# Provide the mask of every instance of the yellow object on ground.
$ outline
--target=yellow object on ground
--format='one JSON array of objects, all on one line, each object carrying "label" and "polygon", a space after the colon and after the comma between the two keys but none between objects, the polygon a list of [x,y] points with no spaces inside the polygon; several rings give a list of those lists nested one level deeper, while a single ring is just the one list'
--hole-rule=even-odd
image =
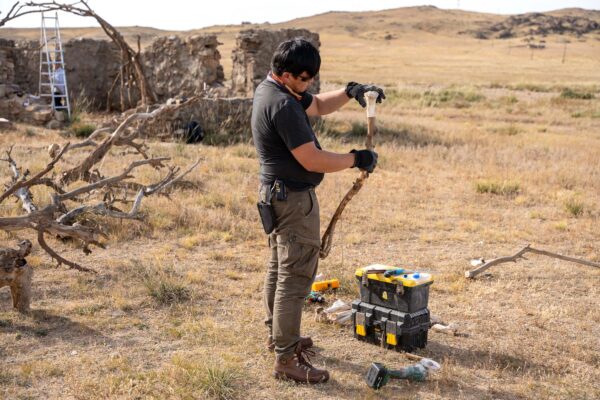
[{"label": "yellow object on ground", "polygon": [[326,280],[314,282],[312,285],[312,291],[323,291],[329,289],[336,289],[340,287],[340,283],[338,279],[329,279],[331,280]]}]

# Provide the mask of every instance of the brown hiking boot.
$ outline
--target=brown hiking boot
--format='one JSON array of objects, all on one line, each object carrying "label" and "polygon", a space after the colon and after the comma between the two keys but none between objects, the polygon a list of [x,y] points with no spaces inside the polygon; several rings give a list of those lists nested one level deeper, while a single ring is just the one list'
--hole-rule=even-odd
[{"label": "brown hiking boot", "polygon": [[[300,339],[299,343],[301,344],[302,348],[311,348],[313,345],[313,341],[311,337],[307,336],[301,336]],[[273,340],[273,337],[269,335],[267,339],[266,346],[267,350],[271,352],[274,352],[275,346],[275,344]]]},{"label": "brown hiking boot", "polygon": [[327,382],[329,378],[329,374],[327,370],[314,368],[310,363],[308,356],[316,354],[313,351],[302,348],[301,344],[299,343],[294,353],[277,356],[274,366],[274,376],[278,379],[291,379],[300,383],[309,383],[314,384]]}]

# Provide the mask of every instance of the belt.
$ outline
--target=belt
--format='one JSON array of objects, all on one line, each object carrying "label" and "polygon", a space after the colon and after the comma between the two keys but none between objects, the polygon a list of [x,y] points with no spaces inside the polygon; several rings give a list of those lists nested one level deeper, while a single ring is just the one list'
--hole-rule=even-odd
[{"label": "belt", "polygon": [[[304,188],[296,188],[290,187],[288,183],[284,181],[287,190],[293,192],[302,192],[312,190],[314,190],[316,186],[314,186],[310,185]],[[267,186],[271,188],[273,187],[274,183],[274,181],[270,182],[261,182],[261,185]]]}]

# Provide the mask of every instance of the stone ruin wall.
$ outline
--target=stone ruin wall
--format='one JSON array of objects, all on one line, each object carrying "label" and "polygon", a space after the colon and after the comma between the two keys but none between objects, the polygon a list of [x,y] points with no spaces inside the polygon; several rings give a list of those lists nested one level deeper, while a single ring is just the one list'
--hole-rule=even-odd
[{"label": "stone ruin wall", "polygon": [[163,139],[182,139],[187,126],[192,121],[198,122],[209,139],[207,141],[214,144],[226,144],[239,141],[251,141],[250,124],[252,109],[252,98],[217,98],[195,97],[184,104],[180,104],[176,109],[151,120],[140,121],[138,126],[145,136]]},{"label": "stone ruin wall", "polygon": [[[45,101],[29,96],[28,92],[37,92],[37,76],[39,69],[39,54],[34,46],[34,42],[18,42],[0,39],[0,118],[5,118],[9,121],[0,123],[0,130],[12,127],[11,121],[21,121],[37,125],[44,125],[52,119],[52,113]],[[30,62],[35,54],[38,58],[35,65]],[[30,66],[38,65],[35,75]],[[36,80],[32,80],[32,76],[36,76]]]},{"label": "stone ruin wall", "polygon": [[[242,31],[236,36],[236,45],[232,55],[233,62],[232,75],[232,94],[235,96],[252,97],[255,89],[262,80],[264,80],[271,67],[271,58],[276,48],[282,41],[298,37],[303,37],[314,45],[319,49],[320,45],[319,35],[304,29],[284,29],[275,31],[259,30],[250,29]],[[318,93],[320,89],[320,85],[318,77],[313,82],[308,90],[312,93]]]},{"label": "stone ruin wall", "polygon": [[[189,106],[154,127],[147,126],[149,135],[177,132],[191,120],[199,121],[207,133],[226,132],[239,136],[250,136],[249,132],[251,109],[251,99],[255,88],[265,77],[269,70],[272,53],[281,41],[296,37],[303,37],[310,41],[318,48],[320,44],[318,34],[303,29],[289,29],[274,31],[253,30],[241,31],[237,38],[236,48],[232,51],[233,65],[231,88],[228,99],[207,99]],[[183,39],[175,36],[158,38],[142,52],[141,57],[146,76],[156,92],[159,102],[164,103],[167,99],[175,97],[190,97],[206,92],[205,89],[220,88],[220,97],[223,97],[224,70],[220,64],[219,43],[214,35],[201,36],[197,35]],[[119,73],[120,63],[120,50],[112,41],[85,39],[69,40],[65,45],[65,57],[67,80],[72,105],[85,99],[90,109],[105,110],[108,92]],[[46,124],[52,116],[45,113],[36,117],[17,110],[32,98],[27,93],[38,93],[39,65],[38,42],[16,42],[0,39],[0,117],[40,124]],[[120,106],[119,86],[118,81],[112,92],[111,107],[117,110]],[[313,93],[319,92],[319,81],[315,80],[309,89]],[[16,96],[16,89],[3,93],[2,88],[10,87],[17,88],[13,85],[19,85],[20,93]],[[126,104],[136,105],[135,91],[131,91],[133,95]],[[10,110],[2,105],[10,103]],[[40,112],[38,104],[34,109]]]},{"label": "stone ruin wall", "polygon": [[[91,109],[105,110],[107,103],[107,95],[118,73],[120,66],[120,50],[114,43],[110,41],[79,38],[68,41],[64,46],[65,64],[65,69],[71,104],[76,105],[83,102],[88,102],[87,106]],[[111,105],[116,107],[119,103],[118,87],[113,91],[111,97]]]},{"label": "stone ruin wall", "polygon": [[[220,86],[223,82],[223,71],[220,65],[220,54],[217,49],[218,43],[216,36],[194,36],[183,40],[173,37],[156,39],[142,54],[142,60],[147,78],[156,91],[160,102],[175,96],[192,96],[202,91],[206,87]],[[84,100],[90,109],[106,110],[108,92],[119,75],[120,63],[120,49],[111,41],[79,38],[66,42],[64,48],[67,83],[72,105]],[[8,40],[0,40],[0,85],[11,84],[18,85],[21,91],[32,94],[38,92],[39,78],[39,43],[35,41],[25,42],[16,42]],[[118,81],[111,92],[111,108],[120,109],[120,85]],[[137,91],[124,89],[125,105],[135,106],[139,98]]]},{"label": "stone ruin wall", "polygon": [[157,38],[142,54],[145,74],[147,78],[152,85],[159,102],[164,102],[170,98],[178,96],[189,97],[199,94],[205,89],[217,86],[222,86],[224,78],[223,68],[220,64],[221,55],[217,49],[219,43],[216,36],[212,35],[207,36],[195,35],[184,39],[174,36]]},{"label": "stone ruin wall", "polygon": [[7,84],[14,83],[14,48],[15,44],[14,41],[2,39],[0,39],[0,84]]},{"label": "stone ruin wall", "polygon": [[9,84],[19,86],[20,90],[29,93],[36,93],[38,89],[39,61],[39,53],[38,51],[39,45],[37,41],[16,41],[0,39],[0,84]]}]

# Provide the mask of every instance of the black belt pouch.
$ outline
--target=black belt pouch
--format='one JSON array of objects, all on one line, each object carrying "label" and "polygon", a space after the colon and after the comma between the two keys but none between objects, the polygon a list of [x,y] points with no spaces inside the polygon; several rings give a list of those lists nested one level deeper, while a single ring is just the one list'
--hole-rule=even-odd
[{"label": "black belt pouch", "polygon": [[260,217],[264,230],[266,234],[270,234],[274,230],[276,226],[276,218],[273,206],[270,203],[258,202],[257,205]]}]

